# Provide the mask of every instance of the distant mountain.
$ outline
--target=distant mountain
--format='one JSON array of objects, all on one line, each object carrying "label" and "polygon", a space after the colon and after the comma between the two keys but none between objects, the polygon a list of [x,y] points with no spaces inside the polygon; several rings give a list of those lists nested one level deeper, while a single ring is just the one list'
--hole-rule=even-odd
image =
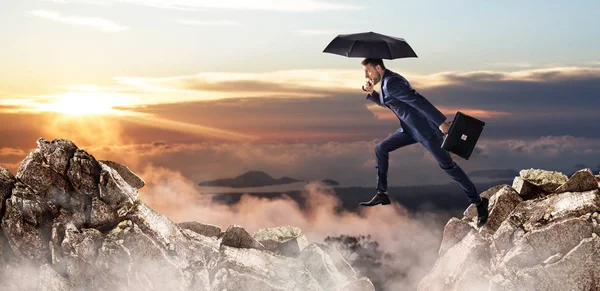
[{"label": "distant mountain", "polygon": [[322,183],[332,186],[340,185],[338,184],[340,183],[334,180],[329,179],[326,179],[321,181],[322,182],[324,182]]},{"label": "distant mountain", "polygon": [[200,182],[198,186],[207,186],[230,187],[235,188],[258,187],[278,185],[287,184],[304,181],[288,177],[283,177],[279,179],[275,179],[266,173],[261,171],[249,171],[245,173],[233,178],[220,179],[208,181]]}]

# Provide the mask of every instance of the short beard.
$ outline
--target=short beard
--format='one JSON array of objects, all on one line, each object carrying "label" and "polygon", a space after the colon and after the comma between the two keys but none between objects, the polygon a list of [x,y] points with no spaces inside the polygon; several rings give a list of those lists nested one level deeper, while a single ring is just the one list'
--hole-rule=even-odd
[{"label": "short beard", "polygon": [[381,75],[380,75],[373,79],[374,84],[378,84],[381,80]]}]

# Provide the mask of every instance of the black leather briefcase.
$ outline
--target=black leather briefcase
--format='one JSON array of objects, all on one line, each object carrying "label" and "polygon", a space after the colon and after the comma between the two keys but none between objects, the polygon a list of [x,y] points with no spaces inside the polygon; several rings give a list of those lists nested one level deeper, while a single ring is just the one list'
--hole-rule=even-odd
[{"label": "black leather briefcase", "polygon": [[456,114],[447,134],[445,136],[441,147],[446,150],[468,160],[471,155],[480,136],[485,124],[484,122],[473,117],[465,114],[459,111]]}]

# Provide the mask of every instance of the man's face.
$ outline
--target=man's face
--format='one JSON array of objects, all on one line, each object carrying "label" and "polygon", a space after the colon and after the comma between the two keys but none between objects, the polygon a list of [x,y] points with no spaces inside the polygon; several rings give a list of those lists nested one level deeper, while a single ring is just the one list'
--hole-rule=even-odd
[{"label": "man's face", "polygon": [[363,66],[365,74],[365,78],[366,78],[372,81],[373,85],[378,84],[382,77],[378,69],[376,68],[381,68],[378,64],[375,68],[372,64],[363,65]]}]

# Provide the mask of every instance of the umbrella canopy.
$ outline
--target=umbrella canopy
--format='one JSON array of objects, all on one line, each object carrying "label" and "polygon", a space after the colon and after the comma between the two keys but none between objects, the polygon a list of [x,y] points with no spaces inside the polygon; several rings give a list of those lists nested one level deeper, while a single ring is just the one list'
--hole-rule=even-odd
[{"label": "umbrella canopy", "polygon": [[350,57],[392,59],[412,57],[418,57],[413,50],[404,39],[378,34],[379,33],[370,32],[351,34],[339,35],[330,42],[323,52],[335,54]]}]

